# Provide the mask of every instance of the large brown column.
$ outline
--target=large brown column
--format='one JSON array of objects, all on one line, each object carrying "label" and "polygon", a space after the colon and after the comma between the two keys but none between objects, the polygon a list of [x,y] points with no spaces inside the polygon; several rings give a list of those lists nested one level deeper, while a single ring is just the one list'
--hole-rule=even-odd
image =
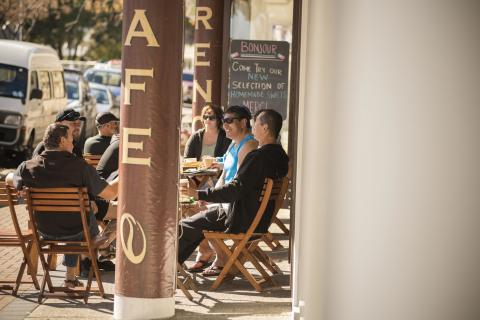
[{"label": "large brown column", "polygon": [[164,0],[124,0],[123,30],[120,165],[120,180],[117,241],[117,267],[115,279],[114,319],[143,319],[172,317],[174,313],[175,273],[176,261],[177,199],[180,112],[181,108],[181,85],[183,38],[183,2]]},{"label": "large brown column", "polygon": [[221,105],[222,56],[223,30],[223,11],[224,9],[223,0],[196,0],[196,14],[194,43],[195,47],[194,74],[194,88],[192,108],[192,126],[194,132],[199,129],[204,125],[199,117],[202,109],[205,105],[210,104]]}]

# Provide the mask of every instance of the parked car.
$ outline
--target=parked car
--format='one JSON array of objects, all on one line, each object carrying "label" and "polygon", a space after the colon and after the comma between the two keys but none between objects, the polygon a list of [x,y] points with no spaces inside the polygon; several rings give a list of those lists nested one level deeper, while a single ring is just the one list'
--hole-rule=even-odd
[{"label": "parked car", "polygon": [[114,104],[114,98],[111,92],[107,86],[101,85],[94,83],[90,83],[90,93],[92,97],[96,100],[96,113],[105,112],[112,112],[115,116],[119,117],[119,107]]},{"label": "parked car", "polygon": [[88,82],[102,85],[107,86],[110,90],[114,98],[114,104],[120,106],[121,76],[121,69],[116,68],[112,68],[105,65],[101,64],[85,71],[84,75]]},{"label": "parked car", "polygon": [[28,157],[37,143],[41,141],[46,127],[55,120],[55,115],[66,107],[67,103],[65,92],[63,69],[57,54],[52,48],[32,43],[8,40],[0,40],[0,148],[13,155],[22,154]]},{"label": "parked car", "polygon": [[64,69],[65,82],[68,102],[68,107],[72,108],[86,118],[85,126],[81,130],[81,138],[82,142],[86,138],[96,134],[95,119],[97,111],[95,98],[91,96],[88,82],[87,82],[80,71],[71,69]]}]

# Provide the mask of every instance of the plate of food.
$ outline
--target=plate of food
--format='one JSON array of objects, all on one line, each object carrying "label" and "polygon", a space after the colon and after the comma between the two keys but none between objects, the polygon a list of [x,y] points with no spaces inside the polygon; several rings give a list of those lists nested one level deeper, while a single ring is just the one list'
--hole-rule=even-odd
[{"label": "plate of food", "polygon": [[193,197],[181,195],[180,196],[179,202],[182,204],[191,204],[195,203],[195,198]]}]

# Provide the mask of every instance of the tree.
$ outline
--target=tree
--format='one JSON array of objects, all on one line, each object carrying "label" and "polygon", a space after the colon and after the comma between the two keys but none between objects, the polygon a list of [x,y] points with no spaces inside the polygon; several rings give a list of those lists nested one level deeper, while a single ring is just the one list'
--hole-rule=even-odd
[{"label": "tree", "polygon": [[122,14],[123,7],[122,0],[0,0],[0,38],[17,39],[50,45],[57,51],[61,59],[70,59],[74,60],[84,56],[95,59],[105,59],[120,58],[121,52]]},{"label": "tree", "polygon": [[0,0],[0,38],[23,40],[24,36],[28,38],[30,33],[38,20],[45,18],[48,13],[48,5],[51,0]]}]

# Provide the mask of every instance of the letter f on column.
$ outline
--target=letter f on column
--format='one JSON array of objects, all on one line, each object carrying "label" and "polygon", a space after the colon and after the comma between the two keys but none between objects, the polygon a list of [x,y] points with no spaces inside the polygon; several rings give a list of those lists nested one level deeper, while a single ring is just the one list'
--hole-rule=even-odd
[{"label": "letter f on column", "polygon": [[153,68],[151,69],[131,69],[125,68],[125,78],[124,101],[124,105],[131,105],[130,95],[130,91],[133,90],[139,90],[144,92],[146,91],[145,86],[146,88],[145,82],[139,83],[132,83],[132,79],[130,79],[134,76],[147,76],[153,78]]}]

